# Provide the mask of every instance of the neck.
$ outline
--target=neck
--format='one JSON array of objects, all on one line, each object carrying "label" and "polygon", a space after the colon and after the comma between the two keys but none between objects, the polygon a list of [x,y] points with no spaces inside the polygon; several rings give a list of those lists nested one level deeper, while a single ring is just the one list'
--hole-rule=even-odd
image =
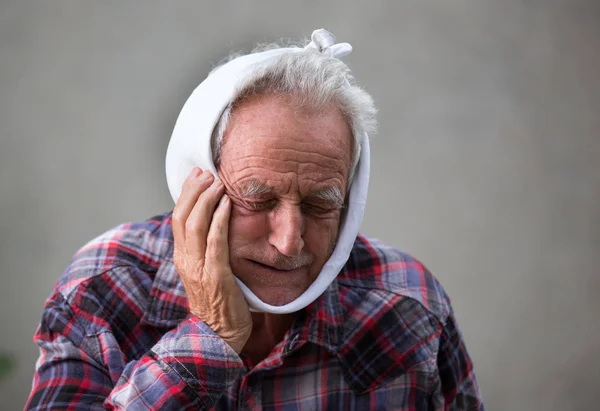
[{"label": "neck", "polygon": [[260,313],[252,312],[253,328],[250,339],[254,337],[265,340],[268,340],[276,344],[280,341],[291,326],[296,316],[296,313],[286,314],[280,314]]},{"label": "neck", "polygon": [[255,364],[259,362],[269,354],[275,345],[281,341],[296,317],[297,313],[287,314],[276,314],[252,312],[253,329],[247,343],[242,351],[242,353],[249,357]]}]

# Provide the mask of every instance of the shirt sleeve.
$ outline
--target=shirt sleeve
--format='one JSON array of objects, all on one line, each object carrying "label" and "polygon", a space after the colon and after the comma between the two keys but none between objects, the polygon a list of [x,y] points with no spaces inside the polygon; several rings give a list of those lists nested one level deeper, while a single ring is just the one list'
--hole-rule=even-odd
[{"label": "shirt sleeve", "polygon": [[88,334],[81,325],[83,321],[59,294],[51,298],[46,305],[41,324],[34,338],[40,348],[40,356],[37,362],[30,396],[26,405],[25,410],[68,409],[72,410],[127,409],[143,410],[148,409],[174,410],[211,408],[227,388],[233,384],[243,369],[243,363],[233,349],[207,326],[195,317],[191,316],[181,322],[178,327],[168,332],[143,356],[122,366],[125,357],[109,329]]},{"label": "shirt sleeve", "polygon": [[453,411],[473,410],[484,411],[484,405],[479,390],[475,374],[473,368],[473,364],[467,351],[464,341],[456,323],[453,312],[451,312],[442,330],[440,338],[440,346],[438,356],[438,366],[445,405],[444,410]]}]

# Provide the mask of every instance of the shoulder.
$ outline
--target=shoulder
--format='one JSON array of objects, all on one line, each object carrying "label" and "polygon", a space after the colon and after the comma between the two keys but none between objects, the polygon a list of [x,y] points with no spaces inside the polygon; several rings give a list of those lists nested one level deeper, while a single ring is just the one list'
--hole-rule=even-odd
[{"label": "shoulder", "polygon": [[146,351],[158,337],[157,332],[144,328],[142,321],[149,305],[152,287],[157,272],[171,249],[172,240],[169,212],[141,222],[132,222],[118,225],[92,240],[76,252],[45,304],[41,326],[41,330],[52,330],[65,336],[79,347],[85,350],[100,363],[107,361],[103,356],[113,349],[126,358],[137,358]]},{"label": "shoulder", "polygon": [[[348,371],[350,385],[358,392],[370,391],[408,372],[423,372],[427,374],[436,372],[436,360],[439,347],[439,338],[451,311],[450,302],[439,281],[416,259],[394,248],[387,246],[376,240],[359,235],[356,241],[347,264],[336,280],[344,319],[343,338],[338,354],[342,363]],[[368,362],[369,366],[362,366]]]},{"label": "shoulder", "polygon": [[130,222],[121,224],[105,232],[87,243],[77,251],[55,286],[55,292],[60,294],[69,304],[82,289],[89,287],[99,282],[103,282],[102,286],[110,286],[111,281],[110,277],[119,276],[119,281],[125,283],[138,281],[137,277],[151,276],[160,266],[164,258],[172,249],[171,213],[167,212],[140,222]]},{"label": "shoulder", "polygon": [[443,323],[451,310],[449,298],[437,278],[419,261],[413,257],[395,248],[386,245],[375,239],[359,234],[356,240],[347,264],[338,278],[338,282],[341,288],[352,289],[364,297],[368,294],[375,294],[384,299],[399,297],[412,300],[422,306],[424,310]]}]

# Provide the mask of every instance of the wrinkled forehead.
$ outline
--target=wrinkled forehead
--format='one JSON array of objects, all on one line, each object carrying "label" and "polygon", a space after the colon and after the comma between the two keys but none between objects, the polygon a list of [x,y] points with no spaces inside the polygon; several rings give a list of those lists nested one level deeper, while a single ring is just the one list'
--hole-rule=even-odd
[{"label": "wrinkled forehead", "polygon": [[[344,161],[349,159],[351,155],[353,139],[351,130],[345,115],[334,105],[317,109],[303,109],[292,103],[289,97],[276,95],[260,95],[246,99],[239,105],[232,112],[223,136],[223,152],[235,150],[258,151],[264,154],[268,159],[268,154],[284,157],[298,155],[321,154],[327,157],[331,161],[340,160]],[[284,150],[278,154],[272,153],[272,149]]]},{"label": "wrinkled forehead", "polygon": [[224,136],[220,166],[231,178],[244,180],[259,176],[262,180],[283,181],[291,180],[302,181],[322,182],[331,181],[341,189],[345,188],[348,177],[352,146],[352,139],[350,129],[343,115],[335,107],[316,113],[298,113],[293,106],[284,104],[281,99],[275,96],[264,96],[241,104],[232,116]]}]

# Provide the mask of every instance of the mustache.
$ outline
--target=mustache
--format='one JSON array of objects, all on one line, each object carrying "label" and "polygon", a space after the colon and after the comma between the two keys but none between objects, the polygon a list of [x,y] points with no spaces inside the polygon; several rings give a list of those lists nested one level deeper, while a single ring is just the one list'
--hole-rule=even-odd
[{"label": "mustache", "polygon": [[249,252],[244,257],[258,263],[280,270],[291,270],[312,264],[315,258],[310,253],[303,252],[297,256],[292,257],[281,254],[267,255],[261,253]]}]

